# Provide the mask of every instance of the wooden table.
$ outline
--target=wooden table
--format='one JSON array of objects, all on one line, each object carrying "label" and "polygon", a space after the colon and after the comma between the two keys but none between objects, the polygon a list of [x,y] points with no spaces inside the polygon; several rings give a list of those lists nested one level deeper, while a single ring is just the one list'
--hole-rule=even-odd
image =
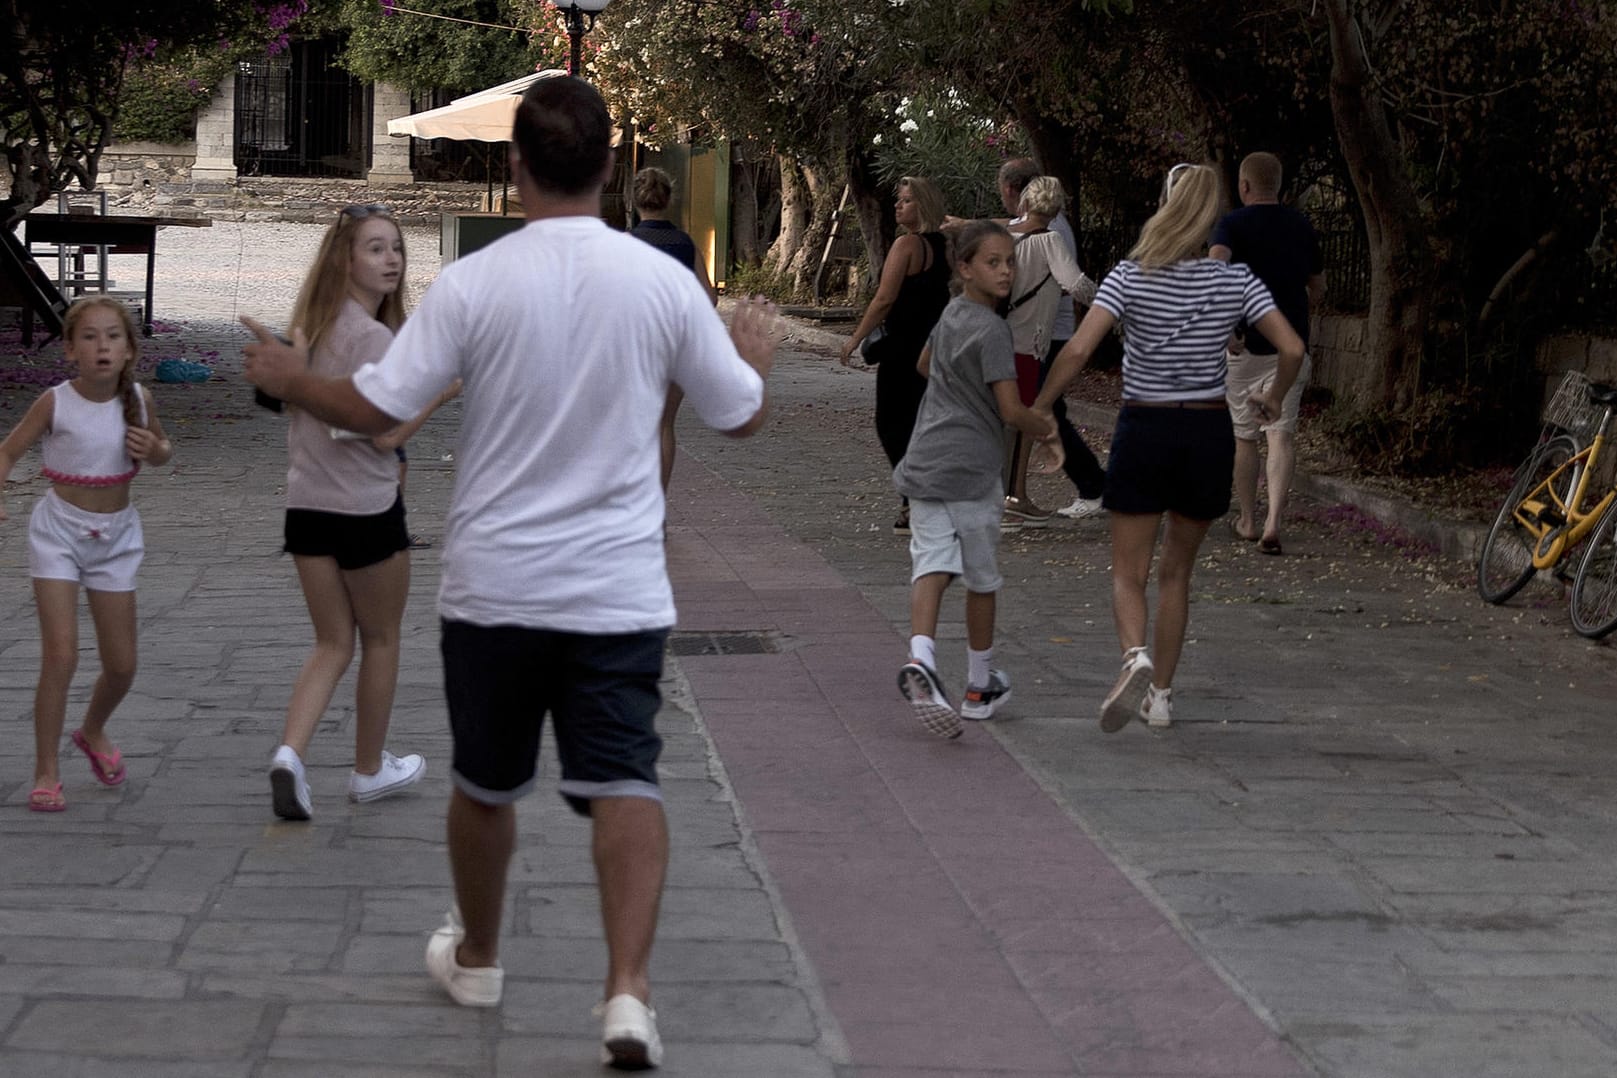
[{"label": "wooden table", "polygon": [[33,213],[24,218],[25,244],[30,252],[35,244],[50,244],[81,249],[86,247],[105,248],[110,253],[147,255],[142,325],[143,334],[149,337],[153,331],[153,294],[157,229],[165,227],[211,227],[212,219],[84,214],[49,214]]}]

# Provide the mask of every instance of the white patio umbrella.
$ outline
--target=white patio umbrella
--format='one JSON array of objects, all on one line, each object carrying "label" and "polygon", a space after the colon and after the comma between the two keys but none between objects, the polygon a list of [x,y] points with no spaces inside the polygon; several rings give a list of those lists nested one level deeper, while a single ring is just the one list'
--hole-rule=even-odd
[{"label": "white patio umbrella", "polygon": [[516,111],[523,92],[539,80],[567,74],[562,70],[548,69],[457,99],[445,106],[389,120],[387,126],[389,135],[402,137],[409,136],[426,139],[439,138],[496,143],[510,141]]}]

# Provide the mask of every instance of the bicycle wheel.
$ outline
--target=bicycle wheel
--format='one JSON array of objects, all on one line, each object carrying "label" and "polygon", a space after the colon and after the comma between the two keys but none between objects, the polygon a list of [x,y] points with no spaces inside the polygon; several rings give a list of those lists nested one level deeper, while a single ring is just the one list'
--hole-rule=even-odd
[{"label": "bicycle wheel", "polygon": [[1605,511],[1588,537],[1571,590],[1570,603],[1571,622],[1576,632],[1590,639],[1599,639],[1617,629],[1617,502]]},{"label": "bicycle wheel", "polygon": [[[1553,438],[1535,450],[1518,474],[1516,481],[1505,499],[1482,547],[1478,563],[1478,592],[1485,601],[1495,604],[1503,603],[1520,591],[1533,576],[1534,567],[1532,563],[1534,536],[1515,519],[1516,509],[1530,492],[1579,451],[1577,443],[1568,435]],[[1557,493],[1565,503],[1569,501],[1576,485],[1575,469],[1569,469],[1557,484]]]}]

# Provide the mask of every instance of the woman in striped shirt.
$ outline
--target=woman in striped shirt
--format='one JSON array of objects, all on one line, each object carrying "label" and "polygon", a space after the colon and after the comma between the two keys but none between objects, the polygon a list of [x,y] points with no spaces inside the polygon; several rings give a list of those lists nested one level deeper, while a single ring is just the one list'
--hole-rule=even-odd
[{"label": "woman in striped shirt", "polygon": [[[1229,511],[1235,440],[1224,397],[1226,344],[1238,323],[1256,326],[1279,350],[1278,374],[1268,395],[1253,402],[1264,416],[1279,416],[1283,398],[1300,370],[1304,346],[1262,284],[1247,267],[1206,258],[1205,245],[1222,207],[1219,175],[1208,165],[1179,165],[1171,172],[1163,204],[1144,227],[1128,258],[1107,275],[1076,334],[1058,356],[1034,407],[1047,412],[1109,331],[1120,323],[1124,337],[1123,402],[1114,434],[1103,501],[1111,520],[1114,622],[1123,654],[1122,671],[1101,707],[1101,729],[1114,733],[1138,716],[1154,726],[1171,725],[1171,682],[1182,648],[1188,615],[1189,580],[1197,551],[1212,521]],[[1146,589],[1159,530],[1162,535],[1155,630],[1148,649]]]}]

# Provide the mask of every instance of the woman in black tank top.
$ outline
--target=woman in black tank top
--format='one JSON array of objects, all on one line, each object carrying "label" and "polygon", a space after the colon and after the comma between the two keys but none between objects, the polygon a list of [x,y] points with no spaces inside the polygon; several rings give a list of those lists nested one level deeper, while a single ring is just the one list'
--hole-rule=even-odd
[{"label": "woman in black tank top", "polygon": [[[904,177],[898,185],[895,218],[905,233],[897,239],[884,264],[877,292],[841,352],[841,362],[848,366],[857,347],[880,326],[883,334],[865,353],[865,362],[877,366],[875,419],[878,436],[891,466],[896,466],[907,450],[926,382],[915,367],[932,329],[949,300],[947,245],[941,230],[944,214],[943,199],[936,186],[924,177]],[[893,527],[896,534],[909,534],[907,506]]]}]

